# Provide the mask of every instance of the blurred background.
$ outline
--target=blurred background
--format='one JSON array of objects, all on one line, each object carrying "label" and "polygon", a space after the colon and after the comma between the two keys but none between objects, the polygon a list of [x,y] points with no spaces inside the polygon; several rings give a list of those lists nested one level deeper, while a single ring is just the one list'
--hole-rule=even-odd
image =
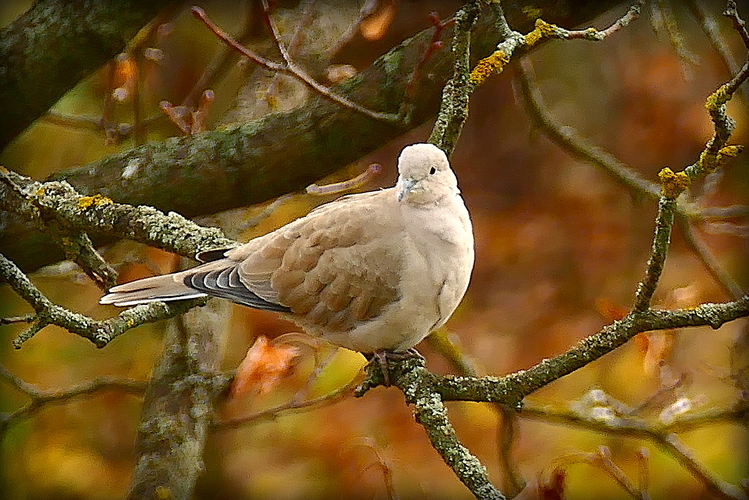
[{"label": "blurred background", "polygon": [[[446,329],[479,374],[504,375],[559,354],[627,312],[650,253],[656,201],[636,196],[606,174],[552,144],[531,122],[511,68],[474,92],[467,123],[451,160],[475,227],[476,265],[467,295]],[[713,132],[704,99],[731,76],[687,5],[665,2],[645,9],[640,19],[602,42],[552,41],[531,54],[537,82],[552,115],[653,181],[664,166],[679,170],[694,162]],[[388,498],[388,481],[400,498],[472,498],[432,448],[398,389],[378,388],[359,400],[351,397],[311,411],[285,412],[211,435],[196,498]],[[730,407],[746,395],[747,321],[734,321],[715,331],[705,328],[643,334],[611,354],[531,395],[527,403],[567,412],[626,411],[660,426],[673,414],[688,415]],[[110,391],[52,406],[10,428],[0,446],[0,489],[2,498],[114,499],[124,496],[133,473],[135,436],[142,398]],[[564,474],[566,498],[628,498],[626,491],[589,455],[605,445],[614,463],[636,484],[645,454],[651,498],[709,498],[704,482],[650,440],[545,421],[542,411],[537,418],[511,415],[515,432],[509,457],[518,475],[528,482],[548,482],[555,470]],[[16,352],[10,343],[23,327],[5,325],[0,332],[0,362],[19,378],[44,390],[66,389],[104,375],[146,381],[162,347],[165,322],[136,328],[99,351],[86,340],[55,327],[47,327]],[[323,1],[297,56],[319,79],[354,74],[407,37],[430,27],[429,12],[448,18],[462,2],[413,0],[382,3],[357,29],[347,25]],[[140,111],[144,117],[160,116],[159,102],[182,103],[207,65],[224,47],[187,9],[159,29],[137,67],[141,77]],[[135,145],[132,138],[107,144],[103,134],[80,125],[42,118],[0,155],[1,165],[38,179]],[[254,71],[246,62],[238,62],[216,81],[208,128],[292,106],[305,96],[297,83]],[[749,477],[749,436],[744,422],[719,420],[678,435],[697,461],[721,479],[735,485]],[[676,229],[654,305],[661,308],[681,308],[730,299]],[[501,442],[507,417],[485,403],[449,403],[450,417],[463,443],[483,461],[494,483],[507,489]],[[262,218],[266,206],[250,207],[201,221],[224,226],[229,236],[245,241],[277,227],[334,198],[295,193]],[[34,274],[32,280],[53,302],[97,318],[111,317],[117,310],[96,304],[102,292],[74,268],[57,265]],[[746,225],[704,220],[696,224],[697,233],[729,275],[747,290],[749,249]],[[296,329],[273,314],[234,306],[223,368],[235,369],[258,334],[273,338]],[[704,207],[749,204],[749,163],[746,152],[694,190]],[[286,403],[306,386],[315,361],[309,355],[268,396],[235,398],[221,409],[221,418],[237,417]],[[121,282],[175,268],[176,257],[124,241],[104,250],[108,260],[120,266]],[[59,116],[100,117],[105,96],[111,92],[104,69],[73,88],[52,110]],[[352,178],[372,162],[382,163],[383,171],[361,191],[394,184],[396,155],[405,144],[426,140],[433,125],[429,122],[327,180]],[[339,349],[309,389],[312,396],[323,395],[353,380],[365,362],[359,354]],[[121,58],[112,116],[124,122],[132,121],[132,81],[135,65]],[[201,4],[215,22],[231,33],[241,32],[248,6],[212,0]],[[722,13],[722,2],[701,3],[738,61],[746,60],[746,48]],[[737,125],[731,143],[748,144],[746,87],[727,106]],[[289,37],[302,12],[296,2],[277,2],[275,15]],[[8,287],[0,287],[0,316],[20,315],[30,310]],[[435,373],[458,373],[426,341],[418,347]],[[147,127],[148,141],[181,134],[169,119],[157,118]],[[0,411],[9,412],[28,402],[24,396],[0,382]],[[4,2],[0,14],[3,26],[26,9],[29,2]],[[624,5],[591,24],[602,29],[627,11]],[[249,39],[260,47],[269,44],[260,25]]]}]

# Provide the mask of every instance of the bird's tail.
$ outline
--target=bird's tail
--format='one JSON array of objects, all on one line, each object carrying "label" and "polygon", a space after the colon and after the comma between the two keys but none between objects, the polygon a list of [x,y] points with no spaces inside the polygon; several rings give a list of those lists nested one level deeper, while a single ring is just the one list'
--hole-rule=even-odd
[{"label": "bird's tail", "polygon": [[183,273],[175,273],[167,275],[151,277],[115,286],[109,290],[109,293],[100,299],[99,304],[112,304],[118,306],[129,306],[157,301],[168,301],[181,300],[206,296],[207,295],[185,285]]}]

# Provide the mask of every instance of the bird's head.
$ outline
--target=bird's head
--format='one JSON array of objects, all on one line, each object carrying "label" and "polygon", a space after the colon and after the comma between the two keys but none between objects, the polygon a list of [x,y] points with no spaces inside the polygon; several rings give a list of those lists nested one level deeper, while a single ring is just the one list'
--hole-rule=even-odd
[{"label": "bird's head", "polygon": [[399,177],[396,186],[398,201],[416,205],[436,204],[446,196],[453,196],[460,193],[457,186],[457,180],[451,169],[446,155],[441,149],[434,145],[426,143],[421,143],[406,146],[399,156],[398,163]]}]

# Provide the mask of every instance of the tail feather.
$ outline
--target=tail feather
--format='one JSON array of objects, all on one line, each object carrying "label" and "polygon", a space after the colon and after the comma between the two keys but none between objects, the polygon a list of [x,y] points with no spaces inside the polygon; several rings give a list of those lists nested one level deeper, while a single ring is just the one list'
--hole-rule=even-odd
[{"label": "tail feather", "polygon": [[157,301],[169,301],[182,300],[206,296],[206,294],[184,285],[182,273],[176,273],[171,275],[157,276],[143,279],[116,286],[110,289],[108,294],[102,297],[98,303],[103,304],[112,304],[118,306],[129,306]]}]

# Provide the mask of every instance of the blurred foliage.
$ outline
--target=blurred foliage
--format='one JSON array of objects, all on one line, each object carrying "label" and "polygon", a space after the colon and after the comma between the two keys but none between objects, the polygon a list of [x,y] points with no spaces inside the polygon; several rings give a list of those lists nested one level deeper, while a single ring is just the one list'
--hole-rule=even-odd
[{"label": "blurred foliage", "polygon": [[[464,350],[488,374],[507,374],[559,353],[611,321],[630,306],[650,250],[655,203],[634,198],[605,174],[567,155],[535,131],[512,88],[511,73],[492,79],[474,95],[468,120],[452,160],[474,223],[477,256],[473,279],[464,302],[447,326]],[[233,430],[218,431],[210,438],[196,498],[385,498],[387,470],[400,498],[468,498],[470,494],[434,452],[397,390],[379,388],[360,400],[349,398],[330,407],[281,415]],[[532,54],[540,87],[555,117],[589,137],[652,180],[663,166],[680,168],[694,161],[713,131],[703,101],[727,77],[727,72],[693,20],[675,5],[678,26],[697,63],[681,60],[666,38],[656,36],[646,16],[600,44],[581,41],[550,43]],[[119,499],[126,491],[132,472],[140,399],[116,392],[105,392],[47,408],[9,431],[0,449],[3,498]],[[716,331],[704,328],[654,334],[635,341],[534,394],[529,400],[565,409],[595,388],[634,408],[662,388],[664,372],[685,379],[677,392],[699,409],[727,406],[738,397],[730,376],[731,347],[747,324],[738,320]],[[0,361],[23,380],[44,389],[62,389],[104,375],[146,380],[161,347],[162,324],[137,328],[100,351],[81,338],[49,326],[16,353],[9,343],[21,327],[3,327]],[[647,441],[524,419],[520,413],[512,455],[524,479],[547,478],[563,457],[608,446],[614,462],[632,478],[637,478],[637,454],[643,446],[650,450],[649,475],[651,498],[703,498],[705,487],[675,460]],[[220,47],[214,37],[184,12],[161,48],[166,59],[144,67],[142,107],[146,116],[157,114],[160,100],[179,102]],[[0,156],[0,164],[38,178],[133,145],[105,146],[102,135],[39,121]],[[654,304],[672,309],[728,299],[676,231]],[[749,471],[749,437],[745,426],[721,422],[681,435],[703,465],[728,482],[737,484]],[[499,416],[489,404],[450,403],[450,416],[463,442],[485,463],[495,484],[503,484],[498,449]],[[427,26],[426,15],[434,3],[417,1],[399,3],[390,26],[376,42],[356,35],[339,54],[360,70],[391,45]],[[35,283],[56,303],[95,317],[111,315],[114,309],[96,305],[100,291],[74,269],[55,267],[33,277]],[[236,368],[257,335],[274,337],[294,329],[271,314],[235,306],[224,367]],[[583,462],[565,467],[567,498],[624,498],[627,494],[603,471]],[[238,416],[282,404],[304,387],[313,364],[309,356],[272,393],[261,398],[238,398],[224,405],[222,417]],[[734,235],[705,224],[701,235],[723,265],[744,287],[748,283],[746,234]],[[60,113],[96,116],[107,88],[104,70],[76,86],[54,109]],[[144,263],[123,267],[122,281],[173,268],[175,258],[121,242],[105,253],[114,261],[135,253]],[[365,361],[359,354],[340,350],[312,386],[311,395],[321,395],[352,380]],[[746,153],[727,168],[709,202],[721,206],[749,202]],[[393,183],[395,155],[403,145],[426,138],[429,124],[391,144],[339,175],[344,179],[376,160],[385,170],[368,188]],[[297,194],[241,238],[248,239],[287,222],[328,198]],[[735,97],[728,111],[738,122],[732,143],[749,144],[747,103]],[[239,16],[227,3],[211,2],[203,5],[227,31],[239,29]],[[220,121],[238,87],[238,75],[222,83],[209,124]],[[5,287],[0,289],[0,316],[21,315],[28,308]],[[11,411],[26,402],[24,397],[0,383],[0,411]],[[446,374],[452,369],[426,345],[420,346],[431,370]],[[148,132],[150,141],[179,133],[164,119]],[[741,43],[725,21],[718,26],[736,54],[742,54]],[[673,393],[651,411],[653,419],[678,396]],[[127,121],[131,114],[126,103],[117,105],[114,112]],[[440,14],[445,17],[459,2],[440,2]],[[240,225],[261,209],[239,213]],[[604,27],[618,12],[593,24]]]}]

